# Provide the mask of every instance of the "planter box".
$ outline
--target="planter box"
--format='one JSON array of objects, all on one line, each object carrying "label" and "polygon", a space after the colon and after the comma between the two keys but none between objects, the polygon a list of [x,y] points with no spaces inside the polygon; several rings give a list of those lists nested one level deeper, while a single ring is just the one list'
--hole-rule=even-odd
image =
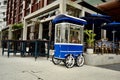
[{"label": "planter box", "polygon": [[90,48],[87,48],[87,54],[93,54],[94,53],[94,49]]},{"label": "planter box", "polygon": [[120,63],[120,55],[112,54],[105,54],[101,55],[95,54],[84,54],[85,60],[85,64],[90,65],[102,65],[111,64]]}]

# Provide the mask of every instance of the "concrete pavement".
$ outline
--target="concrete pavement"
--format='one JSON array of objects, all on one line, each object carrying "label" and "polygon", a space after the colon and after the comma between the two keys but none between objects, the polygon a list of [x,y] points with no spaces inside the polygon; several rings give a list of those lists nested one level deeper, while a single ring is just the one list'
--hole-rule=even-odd
[{"label": "concrete pavement", "polygon": [[2,57],[0,52],[0,80],[102,80],[120,80],[120,71],[114,70],[98,67],[93,66],[89,66],[85,65],[81,67],[76,67],[76,66],[72,68],[68,69],[65,67],[63,63],[62,63],[59,65],[54,65],[51,60],[51,58],[50,57],[48,61],[46,58],[47,57],[39,57],[36,62],[35,59],[32,57],[20,57],[19,55],[15,56],[12,56],[12,55],[8,58],[6,54],[3,56]]}]

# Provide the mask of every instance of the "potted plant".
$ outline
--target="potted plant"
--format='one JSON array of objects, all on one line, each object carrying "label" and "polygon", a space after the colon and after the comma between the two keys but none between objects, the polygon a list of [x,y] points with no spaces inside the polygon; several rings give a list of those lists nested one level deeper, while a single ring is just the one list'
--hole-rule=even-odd
[{"label": "potted plant", "polygon": [[18,29],[22,29],[23,28],[23,24],[21,23],[15,23],[14,25],[13,23],[12,29],[15,29],[13,30]]},{"label": "potted plant", "polygon": [[93,33],[93,30],[85,30],[84,32],[87,36],[86,43],[87,41],[87,53],[93,53],[93,51],[94,49],[93,50],[94,44],[95,39],[94,39],[96,35],[97,34]]},{"label": "potted plant", "polygon": [[15,25],[14,23],[12,27],[13,33],[13,39],[15,40],[19,39],[19,38],[21,35],[22,30],[23,26],[23,24],[21,23],[15,23]]}]

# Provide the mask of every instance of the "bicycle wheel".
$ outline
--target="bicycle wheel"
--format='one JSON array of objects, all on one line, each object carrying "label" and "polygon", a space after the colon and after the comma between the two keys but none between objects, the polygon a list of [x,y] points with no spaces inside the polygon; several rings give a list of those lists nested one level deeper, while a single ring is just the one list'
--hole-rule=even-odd
[{"label": "bicycle wheel", "polygon": [[72,68],[74,66],[75,62],[75,60],[73,56],[71,55],[70,55],[66,57],[65,62],[65,66],[68,68]]},{"label": "bicycle wheel", "polygon": [[53,56],[52,57],[52,62],[56,65],[60,64],[61,60],[57,59]]},{"label": "bicycle wheel", "polygon": [[84,57],[81,55],[79,55],[76,60],[77,66],[80,67],[84,65]]}]

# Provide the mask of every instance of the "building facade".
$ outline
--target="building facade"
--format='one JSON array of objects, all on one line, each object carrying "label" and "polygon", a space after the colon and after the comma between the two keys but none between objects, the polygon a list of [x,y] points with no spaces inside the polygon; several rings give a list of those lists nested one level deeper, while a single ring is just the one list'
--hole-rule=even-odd
[{"label": "building facade", "polygon": [[[0,41],[2,38],[2,30],[6,28],[6,14],[7,4],[7,0],[0,0]],[[0,43],[1,45],[1,41]]]},{"label": "building facade", "polygon": [[0,25],[1,23],[0,27],[0,31],[4,28],[6,28],[6,14],[7,4],[7,0],[0,0]]},{"label": "building facade", "polygon": [[2,28],[6,27],[6,14],[7,4],[7,0],[1,0],[0,3],[0,25],[1,23],[0,28],[0,32]]},{"label": "building facade", "polygon": [[[30,40],[33,39],[49,39],[50,35],[51,37],[52,35],[51,40],[54,41],[54,26],[55,28],[54,24],[51,23],[52,19],[59,14],[67,14],[76,17],[80,17],[84,16],[88,13],[96,13],[96,12],[86,8],[87,7],[84,7],[79,4],[82,0],[8,0],[7,13],[7,26],[9,27],[8,32],[8,39],[13,39],[13,35],[16,34],[18,34],[16,39]],[[22,30],[12,30],[12,25],[17,23],[23,23],[23,27]],[[50,30],[49,26],[52,25],[52,29]],[[50,32],[51,30],[51,34],[49,34]]]}]

